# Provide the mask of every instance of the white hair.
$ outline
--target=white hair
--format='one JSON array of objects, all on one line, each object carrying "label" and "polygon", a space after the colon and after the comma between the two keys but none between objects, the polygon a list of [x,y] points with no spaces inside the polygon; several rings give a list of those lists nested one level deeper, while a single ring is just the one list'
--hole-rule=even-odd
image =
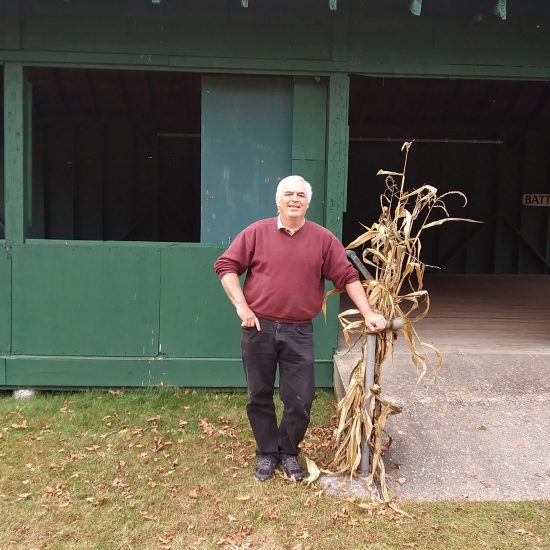
[{"label": "white hair", "polygon": [[281,199],[283,192],[283,187],[287,184],[291,184],[301,182],[305,184],[307,200],[310,204],[312,196],[312,187],[310,183],[305,180],[302,176],[295,175],[291,175],[284,178],[280,181],[277,187],[276,192],[276,204]]}]

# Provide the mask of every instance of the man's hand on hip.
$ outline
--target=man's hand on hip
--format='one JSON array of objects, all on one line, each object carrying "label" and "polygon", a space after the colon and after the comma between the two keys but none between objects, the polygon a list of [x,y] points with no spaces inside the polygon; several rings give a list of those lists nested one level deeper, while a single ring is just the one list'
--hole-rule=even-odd
[{"label": "man's hand on hip", "polygon": [[249,308],[247,304],[236,304],[236,310],[237,314],[241,320],[241,326],[244,327],[250,328],[255,326],[258,331],[261,331],[260,323],[253,311]]}]

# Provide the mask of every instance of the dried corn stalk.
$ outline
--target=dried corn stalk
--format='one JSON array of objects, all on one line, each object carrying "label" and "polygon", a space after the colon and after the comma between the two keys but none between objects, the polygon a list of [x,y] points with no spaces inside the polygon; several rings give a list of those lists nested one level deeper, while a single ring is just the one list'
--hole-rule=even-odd
[{"label": "dried corn stalk", "polygon": [[[419,350],[431,349],[436,355],[436,369],[440,369],[442,358],[440,352],[434,347],[421,341],[413,325],[426,316],[429,309],[429,295],[423,288],[423,276],[426,265],[420,260],[421,248],[421,236],[424,230],[451,221],[475,221],[462,218],[450,218],[444,200],[448,195],[459,195],[467,203],[466,195],[456,190],[438,196],[436,187],[425,185],[411,192],[404,192],[407,160],[412,142],[405,142],[402,148],[405,152],[403,172],[379,170],[378,174],[386,177],[386,191],[380,196],[381,217],[359,237],[348,245],[348,249],[363,247],[362,258],[364,263],[374,269],[374,279],[363,283],[372,308],[389,320],[400,316],[406,322],[401,330],[411,353],[411,358],[419,373],[419,381],[427,372],[427,356]],[[370,474],[366,481],[368,486],[377,481],[384,501],[389,502],[393,496],[385,481],[385,471],[382,455],[391,446],[391,437],[383,430],[388,416],[401,412],[399,408],[381,397],[381,377],[383,363],[392,350],[394,338],[390,330],[377,334],[374,384],[372,388],[365,388],[365,370],[367,351],[367,338],[362,347],[362,356],[352,372],[348,389],[337,408],[336,452],[332,467],[337,473],[356,474],[360,463],[362,441],[367,441],[370,449]],[[351,334],[365,334],[366,330],[364,320],[356,309],[350,309],[338,315],[348,347]],[[327,293],[327,297],[341,291],[335,290]],[[365,406],[369,397],[369,411]]]}]

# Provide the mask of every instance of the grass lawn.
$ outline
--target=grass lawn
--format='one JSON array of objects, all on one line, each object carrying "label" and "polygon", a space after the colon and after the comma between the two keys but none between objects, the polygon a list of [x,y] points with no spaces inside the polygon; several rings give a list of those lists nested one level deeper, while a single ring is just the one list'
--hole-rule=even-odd
[{"label": "grass lawn", "polygon": [[[309,487],[277,477],[266,484],[253,481],[254,447],[245,413],[245,393],[212,393],[169,388],[155,389],[41,394],[31,400],[16,400],[7,392],[0,399],[0,548],[97,549],[316,549],[469,549],[550,549],[549,501],[509,503],[450,501],[434,503],[400,502],[399,506],[412,517],[401,516],[387,508],[366,511],[357,500],[327,496],[316,483]],[[324,467],[332,457],[330,442],[334,401],[331,393],[319,392],[314,405],[312,424],[303,445],[305,454]]]}]

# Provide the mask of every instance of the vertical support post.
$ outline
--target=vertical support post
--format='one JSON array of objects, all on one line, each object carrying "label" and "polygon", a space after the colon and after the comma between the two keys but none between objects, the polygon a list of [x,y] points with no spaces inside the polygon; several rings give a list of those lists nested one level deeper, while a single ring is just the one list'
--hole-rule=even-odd
[{"label": "vertical support post", "polygon": [[497,0],[493,11],[494,15],[498,17],[503,20],[507,20],[507,0]]},{"label": "vertical support post", "polygon": [[29,142],[26,136],[28,107],[28,97],[26,91],[24,70],[22,64],[12,63],[6,63],[4,67],[4,116],[5,178],[5,236],[7,244],[24,243],[26,230],[25,201],[25,192],[29,174],[29,164],[27,160],[27,150]]},{"label": "vertical support post", "polygon": [[[365,379],[364,384],[365,390],[370,390],[374,384],[374,376],[376,352],[377,338],[376,334],[369,333],[367,336],[367,355],[365,369]],[[360,469],[363,476],[369,476],[369,471],[370,451],[368,441],[363,441],[361,445],[361,454]],[[365,406],[368,413],[370,409],[372,396],[369,396],[366,400]]]},{"label": "vertical support post", "polygon": [[330,76],[328,101],[327,148],[326,188],[325,195],[325,226],[340,239],[342,235],[342,215],[346,208],[347,180],[349,136],[348,117],[349,85],[349,78],[347,74],[336,74]]},{"label": "vertical support post", "polygon": [[416,16],[420,16],[421,15],[422,5],[422,0],[411,0],[409,6],[409,10],[412,14]]},{"label": "vertical support post", "polygon": [[294,77],[292,124],[292,173],[301,175],[314,186],[313,199],[306,216],[313,221],[322,225],[324,221],[324,202],[323,198],[326,166],[326,154],[327,106],[328,82],[324,79],[308,77]]}]

